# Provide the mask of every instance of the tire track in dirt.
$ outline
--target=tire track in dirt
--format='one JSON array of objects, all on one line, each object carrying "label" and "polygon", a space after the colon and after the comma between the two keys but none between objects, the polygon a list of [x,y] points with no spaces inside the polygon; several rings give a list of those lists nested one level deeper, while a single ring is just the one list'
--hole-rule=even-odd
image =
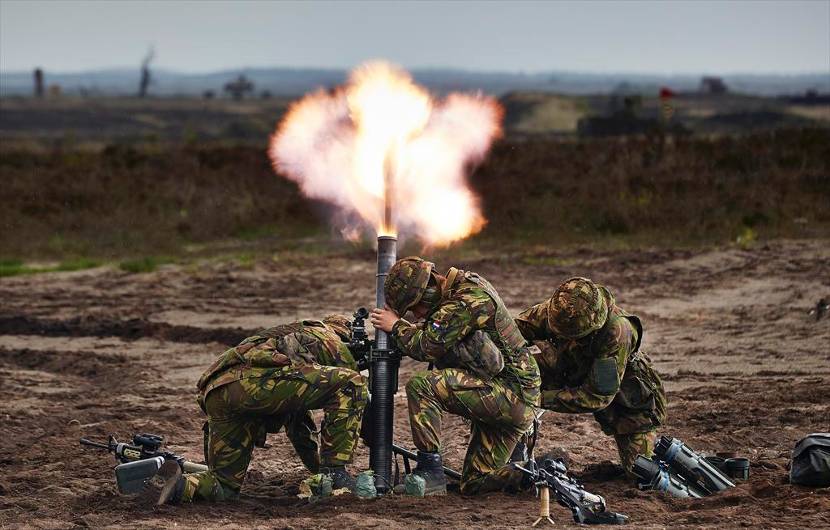
[{"label": "tire track in dirt", "polygon": [[219,328],[207,329],[189,326],[173,325],[161,322],[153,322],[143,319],[116,320],[94,316],[72,318],[65,320],[42,319],[19,315],[8,317],[0,317],[0,335],[40,335],[54,337],[77,337],[82,336],[105,337],[110,336],[133,340],[150,337],[167,341],[203,344],[204,343],[219,343],[231,346],[237,344],[246,337],[252,334],[255,330],[244,330],[240,328]]}]

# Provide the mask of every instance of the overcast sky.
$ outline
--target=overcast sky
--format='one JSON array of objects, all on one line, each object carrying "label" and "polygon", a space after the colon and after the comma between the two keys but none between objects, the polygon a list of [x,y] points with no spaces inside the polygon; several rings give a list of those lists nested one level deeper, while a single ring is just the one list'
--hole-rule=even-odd
[{"label": "overcast sky", "polygon": [[370,58],[385,58],[408,67],[448,67],[478,70],[672,73],[770,73],[827,72],[830,76],[830,0],[798,1],[553,2],[379,2],[175,1],[34,1],[0,0],[0,71],[30,70],[36,66],[64,72],[137,65],[151,44],[156,47],[156,67],[189,72],[205,72],[228,68],[281,66],[347,68]]}]

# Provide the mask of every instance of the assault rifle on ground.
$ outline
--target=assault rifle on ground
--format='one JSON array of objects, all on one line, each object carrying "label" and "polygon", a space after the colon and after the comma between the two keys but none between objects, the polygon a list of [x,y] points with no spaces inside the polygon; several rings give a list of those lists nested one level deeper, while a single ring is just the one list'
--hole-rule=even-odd
[{"label": "assault rifle on ground", "polygon": [[114,454],[116,461],[120,463],[115,468],[116,481],[120,493],[125,494],[136,493],[142,490],[146,481],[154,475],[165,461],[170,460],[174,461],[181,467],[184,472],[193,473],[207,471],[208,466],[188,461],[183,457],[162,449],[163,437],[152,434],[143,433],[134,435],[132,444],[120,442],[112,434],[108,438],[107,443],[102,443],[80,438],[80,445],[106,450]]},{"label": "assault rifle on ground", "polygon": [[541,500],[539,517],[532,526],[539,524],[543,519],[553,524],[550,516],[549,503],[551,490],[559,504],[571,510],[575,522],[581,524],[597,524],[620,525],[627,523],[628,517],[619,513],[607,511],[604,498],[586,491],[579,482],[567,475],[567,468],[561,460],[546,459],[540,463],[533,460],[523,463],[513,463],[514,467],[522,472],[533,481]]}]

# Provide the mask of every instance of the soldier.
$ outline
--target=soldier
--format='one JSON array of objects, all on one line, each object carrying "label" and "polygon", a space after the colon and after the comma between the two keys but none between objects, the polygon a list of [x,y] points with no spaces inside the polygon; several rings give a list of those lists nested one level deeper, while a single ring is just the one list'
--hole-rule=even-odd
[{"label": "soldier", "polygon": [[[464,463],[460,487],[463,494],[472,494],[510,487],[520,488],[522,475],[507,464],[518,441],[533,422],[535,406],[539,404],[539,370],[519,330],[493,286],[478,274],[451,268],[446,276],[435,273],[433,264],[417,257],[409,257],[398,261],[391,269],[385,282],[386,308],[373,310],[372,322],[375,327],[390,333],[397,349],[416,360],[433,363],[439,369],[415,373],[406,385],[411,429],[417,450],[417,465],[413,474],[424,479],[426,495],[446,493],[446,479],[442,470],[441,445],[441,421],[445,412],[460,415],[471,421],[471,437]],[[425,323],[419,327],[402,318],[410,309],[417,319],[426,318]]]},{"label": "soldier", "polygon": [[615,304],[614,298],[607,289],[585,278],[574,277],[558,287],[551,298],[524,311],[515,320],[525,338],[535,343],[542,351],[535,356],[542,374],[542,407],[556,412],[569,413],[593,413],[605,434],[614,436],[622,465],[629,474],[637,455],[652,456],[657,427],[666,420],[666,398],[661,380],[651,365],[651,360],[639,350],[642,339],[643,329],[639,318],[629,314]]},{"label": "soldier", "polygon": [[[265,432],[277,432],[282,425],[307,468],[331,476],[333,489],[353,486],[354,480],[344,467],[352,461],[362,415],[368,396],[365,378],[356,371],[356,363],[347,345],[351,335],[348,318],[333,314],[322,321],[306,320],[263,330],[220,355],[198,382],[199,404],[207,414],[205,454],[209,472],[182,475],[178,465],[163,465],[144,498],[149,498],[159,491],[157,504],[188,502],[196,500],[216,501],[237,498],[251,458],[254,445],[264,443]],[[325,413],[321,434],[321,446],[318,453],[315,426],[310,410],[323,409]]]}]

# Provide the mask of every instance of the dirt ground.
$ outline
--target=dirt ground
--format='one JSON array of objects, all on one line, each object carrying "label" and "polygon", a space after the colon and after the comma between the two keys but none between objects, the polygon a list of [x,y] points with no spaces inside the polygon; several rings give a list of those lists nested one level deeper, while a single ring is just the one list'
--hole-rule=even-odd
[{"label": "dirt ground", "polygon": [[[104,440],[110,432],[125,438],[138,431],[164,434],[170,449],[201,462],[201,414],[194,400],[194,382],[217,353],[259,327],[334,311],[349,312],[373,299],[374,265],[371,253],[350,253],[325,257],[294,255],[258,262],[252,269],[227,265],[167,266],[154,273],[130,275],[114,268],[7,278],[0,281],[0,527],[81,527],[184,528],[247,527],[280,528],[336,528],[527,527],[538,507],[532,494],[416,499],[392,496],[371,501],[340,497],[311,504],[295,496],[305,472],[282,434],[270,436],[268,449],[256,451],[240,503],[204,504],[144,510],[116,494],[110,455],[78,446],[79,436]],[[607,478],[598,463],[617,459],[612,440],[603,435],[590,415],[545,415],[539,449],[563,448],[570,457],[572,471],[589,490],[605,496],[610,509],[628,514],[632,525],[651,528],[746,527],[803,528],[830,527],[830,490],[793,487],[785,479],[789,450],[806,433],[830,430],[830,316],[818,322],[807,312],[821,297],[830,295],[830,247],[827,240],[773,241],[753,249],[601,251],[582,249],[526,255],[481,255],[454,263],[487,276],[515,312],[546,297],[557,283],[573,274],[590,276],[615,292],[620,305],[644,318],[646,329],[644,348],[664,376],[670,401],[668,422],[662,432],[680,438],[699,452],[733,451],[751,459],[751,478],[728,492],[698,500],[680,500],[638,490],[623,478]],[[446,462],[458,468],[464,455],[466,425],[448,418],[444,434]],[[411,447],[404,392],[396,397],[396,440]],[[569,512],[558,506],[553,509],[558,524],[573,525]],[[406,361],[401,372],[402,385],[419,365]],[[360,447],[354,469],[367,467],[367,451]]]}]

